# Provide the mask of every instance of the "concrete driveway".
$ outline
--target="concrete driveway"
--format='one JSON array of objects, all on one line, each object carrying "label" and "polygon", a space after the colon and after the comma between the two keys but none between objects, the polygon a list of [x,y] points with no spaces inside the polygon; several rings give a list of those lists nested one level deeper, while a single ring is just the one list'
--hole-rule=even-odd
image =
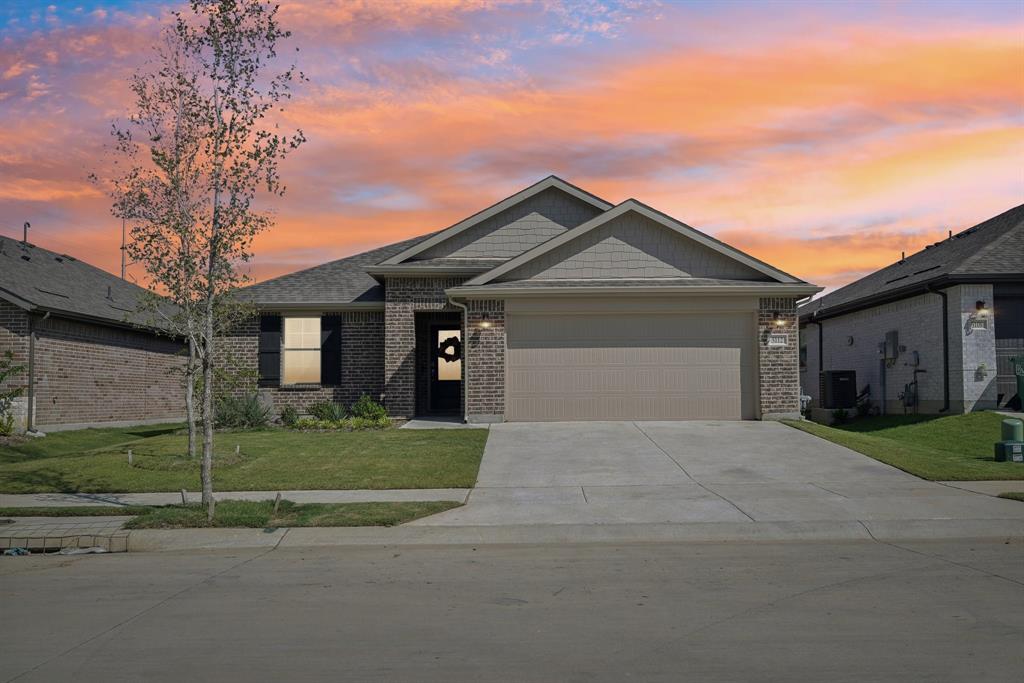
[{"label": "concrete driveway", "polygon": [[476,485],[465,507],[412,523],[425,526],[450,525],[626,524],[635,523],[876,521],[1024,519],[1024,505],[923,480],[815,436],[772,422],[702,422],[507,423],[492,426]]}]

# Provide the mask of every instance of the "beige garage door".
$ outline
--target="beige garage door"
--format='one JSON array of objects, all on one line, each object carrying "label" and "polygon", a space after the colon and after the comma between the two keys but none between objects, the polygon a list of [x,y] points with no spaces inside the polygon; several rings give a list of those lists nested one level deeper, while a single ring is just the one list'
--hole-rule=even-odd
[{"label": "beige garage door", "polygon": [[506,419],[512,421],[600,420],[754,419],[754,321],[751,313],[618,313],[610,314],[510,314],[507,327]]}]

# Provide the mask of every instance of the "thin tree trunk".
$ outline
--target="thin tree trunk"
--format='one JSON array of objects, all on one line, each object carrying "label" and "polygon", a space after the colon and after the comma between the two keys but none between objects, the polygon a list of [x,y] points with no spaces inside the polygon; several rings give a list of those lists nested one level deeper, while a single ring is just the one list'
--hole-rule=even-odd
[{"label": "thin tree trunk", "polygon": [[195,399],[196,356],[194,339],[189,338],[189,356],[187,361],[185,377],[185,398],[187,418],[188,440],[188,457],[194,460],[196,456],[196,422]]},{"label": "thin tree trunk", "polygon": [[213,521],[215,506],[213,494],[212,465],[214,438],[213,387],[214,364],[213,359],[213,310],[212,301],[207,303],[205,326],[203,337],[204,349],[202,356],[203,384],[202,402],[203,408],[203,454],[201,466],[202,502],[207,508],[208,520]]}]

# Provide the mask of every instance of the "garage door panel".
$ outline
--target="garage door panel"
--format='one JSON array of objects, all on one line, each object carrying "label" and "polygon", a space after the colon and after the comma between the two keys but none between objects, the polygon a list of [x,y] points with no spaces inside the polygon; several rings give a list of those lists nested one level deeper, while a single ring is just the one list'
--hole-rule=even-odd
[{"label": "garage door panel", "polygon": [[530,415],[527,419],[541,421],[568,421],[579,420],[586,415],[597,415],[595,419],[616,420],[740,419],[741,409],[739,397],[734,394],[726,395],[708,395],[698,398],[691,395],[660,395],[638,396],[573,397],[565,399],[545,398],[524,398],[512,399],[507,408],[514,415]]},{"label": "garage door panel", "polygon": [[584,348],[548,347],[536,346],[525,348],[516,348],[517,365],[522,365],[527,370],[537,366],[560,367],[568,364],[574,367],[626,365],[636,367],[648,365],[658,367],[704,365],[735,365],[741,362],[741,342],[721,340],[712,345],[694,347],[689,345],[685,348],[662,346],[651,348],[624,347]]},{"label": "garage door panel", "polygon": [[510,420],[649,419],[740,419],[753,417],[753,315],[745,313],[657,314],[633,314],[618,312],[605,314],[569,315],[515,314],[509,316],[506,382],[506,417]]},{"label": "garage door panel", "polygon": [[694,343],[724,339],[741,340],[748,338],[750,331],[750,317],[743,314],[709,314],[689,315],[616,313],[605,315],[516,315],[516,343],[524,348],[532,345],[571,344],[580,340],[600,340],[602,345],[611,346],[615,345],[634,346],[641,338],[646,346],[656,346],[660,344],[675,344],[682,336]]},{"label": "garage door panel", "polygon": [[741,374],[738,366],[710,365],[699,367],[665,368],[596,367],[591,369],[576,367],[551,368],[545,373],[517,371],[510,371],[507,379],[510,392],[528,398],[540,398],[547,396],[568,400],[581,392],[598,392],[620,395],[644,393],[670,395],[679,393],[678,387],[687,387],[689,392],[729,392],[740,386]]}]

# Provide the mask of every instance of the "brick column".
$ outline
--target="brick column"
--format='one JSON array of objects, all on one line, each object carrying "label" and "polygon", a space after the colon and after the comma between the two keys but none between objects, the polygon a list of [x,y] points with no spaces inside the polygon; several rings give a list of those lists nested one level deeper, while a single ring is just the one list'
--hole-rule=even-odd
[{"label": "brick column", "polygon": [[[471,422],[503,422],[505,387],[505,362],[506,332],[504,302],[500,300],[472,300],[467,303],[468,307],[465,336],[469,342],[466,346],[464,380],[468,382],[468,396],[467,419]],[[490,326],[483,327],[485,320]]]},{"label": "brick column", "polygon": [[[799,346],[796,301],[793,297],[773,297],[759,299],[758,330],[760,406],[762,419],[800,419]],[[775,319],[775,312],[779,313],[783,324],[779,325]],[[779,337],[785,337],[784,345],[774,344]]]},{"label": "brick column", "polygon": [[405,418],[414,416],[416,408],[416,336],[415,313],[422,311],[438,311],[461,312],[449,303],[443,290],[461,284],[466,278],[394,277],[388,277],[385,284],[386,295],[385,306],[384,402],[391,416]]}]

